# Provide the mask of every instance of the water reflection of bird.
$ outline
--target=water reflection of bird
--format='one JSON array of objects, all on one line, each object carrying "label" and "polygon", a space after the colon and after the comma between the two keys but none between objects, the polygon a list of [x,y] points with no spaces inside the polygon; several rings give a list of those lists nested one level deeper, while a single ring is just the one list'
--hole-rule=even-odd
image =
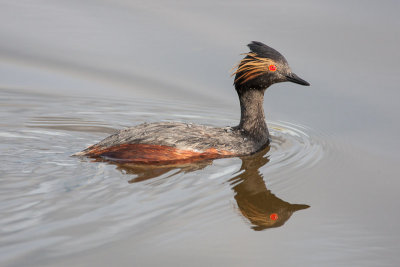
[{"label": "water reflection of bird", "polygon": [[308,205],[300,204],[291,204],[280,199],[270,192],[267,188],[259,169],[270,161],[265,155],[268,151],[268,148],[250,157],[242,157],[242,165],[238,173],[238,175],[230,180],[232,187],[235,192],[235,198],[238,207],[242,215],[250,221],[254,230],[263,230],[269,228],[282,226],[291,216],[296,211],[308,208]]},{"label": "water reflection of bird", "polygon": [[[235,193],[234,197],[241,214],[252,224],[252,229],[257,230],[263,230],[269,228],[282,226],[291,216],[296,211],[308,208],[308,205],[300,204],[291,204],[280,199],[270,192],[267,188],[259,169],[269,162],[269,158],[265,156],[269,150],[269,146],[267,148],[251,156],[240,157],[242,161],[241,167],[237,175],[229,180],[230,183]],[[121,164],[116,162],[117,169],[126,174],[134,174],[136,177],[130,180],[129,183],[134,183],[139,182],[160,176],[174,170],[171,176],[175,175],[180,172],[189,172],[202,169],[209,165],[211,161],[203,161],[190,164],[171,166],[150,166],[136,165],[131,163]]]},{"label": "water reflection of bird", "polygon": [[238,126],[221,128],[174,122],[146,123],[123,130],[80,152],[76,153],[77,156],[85,156],[119,162],[128,162],[144,164],[166,164],[189,163],[195,161],[225,157],[249,155],[261,150],[269,144],[269,134],[265,119],[263,105],[265,90],[274,83],[289,81],[303,85],[310,85],[292,72],[285,58],[276,50],[260,42],[253,42],[249,44],[250,51],[239,63],[235,72],[234,85],[239,97],[241,110],[241,118]]},{"label": "water reflection of bird", "polygon": [[124,163],[110,162],[116,165],[118,170],[126,174],[132,174],[136,176],[130,180],[129,179],[129,183],[134,183],[139,182],[158,177],[171,171],[177,171],[172,174],[175,175],[181,173],[188,173],[194,171],[199,170],[204,168],[212,163],[210,160],[200,161],[188,164],[174,165],[147,165],[131,163]]}]

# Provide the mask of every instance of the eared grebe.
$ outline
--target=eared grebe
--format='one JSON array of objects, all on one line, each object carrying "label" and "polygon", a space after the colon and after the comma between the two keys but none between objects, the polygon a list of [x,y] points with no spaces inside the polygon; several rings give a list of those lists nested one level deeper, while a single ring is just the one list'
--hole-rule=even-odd
[{"label": "eared grebe", "polygon": [[74,154],[78,156],[85,156],[112,161],[139,164],[183,164],[201,160],[237,156],[250,155],[269,145],[269,134],[265,119],[263,107],[264,92],[271,84],[288,81],[308,86],[309,83],[300,78],[292,72],[285,58],[278,52],[272,48],[260,42],[254,41],[247,46],[251,49],[236,67],[234,85],[239,97],[241,110],[241,118],[238,126],[221,128],[177,122],[144,123],[118,132],[91,146],[81,152]]}]

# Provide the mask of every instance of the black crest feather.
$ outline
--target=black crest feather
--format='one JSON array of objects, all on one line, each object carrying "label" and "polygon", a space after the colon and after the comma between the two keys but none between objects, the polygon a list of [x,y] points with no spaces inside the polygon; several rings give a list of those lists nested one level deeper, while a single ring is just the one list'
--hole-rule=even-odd
[{"label": "black crest feather", "polygon": [[281,61],[285,62],[286,60],[279,52],[272,48],[268,46],[261,42],[256,41],[252,41],[248,46],[252,52],[256,53],[257,55],[262,57],[269,58],[275,61]]}]

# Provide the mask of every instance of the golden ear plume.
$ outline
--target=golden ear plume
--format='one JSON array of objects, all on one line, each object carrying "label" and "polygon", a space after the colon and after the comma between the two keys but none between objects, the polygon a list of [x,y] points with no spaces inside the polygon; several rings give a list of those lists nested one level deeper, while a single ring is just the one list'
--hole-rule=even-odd
[{"label": "golden ear plume", "polygon": [[[242,84],[261,75],[267,71],[269,65],[275,65],[274,61],[268,58],[258,57],[257,54],[251,52],[249,53],[242,54],[248,56],[243,59],[236,65],[232,69],[233,72],[231,76],[235,75],[239,73],[241,74],[234,81],[236,84],[239,80],[241,85]],[[233,70],[236,68],[236,71]]]}]

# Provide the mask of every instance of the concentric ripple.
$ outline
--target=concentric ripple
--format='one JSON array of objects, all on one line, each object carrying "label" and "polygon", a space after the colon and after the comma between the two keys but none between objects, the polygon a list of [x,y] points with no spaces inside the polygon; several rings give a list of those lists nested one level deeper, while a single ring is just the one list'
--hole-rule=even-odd
[{"label": "concentric ripple", "polygon": [[324,145],[320,135],[311,129],[305,126],[288,122],[280,121],[273,121],[268,123],[271,139],[270,149],[267,155],[269,162],[262,168],[262,172],[269,184],[284,183],[288,186],[290,183],[293,187],[293,180],[296,176],[295,174],[302,170],[310,168],[316,164],[323,156],[324,152]]},{"label": "concentric ripple", "polygon": [[272,138],[270,153],[270,161],[269,168],[272,169],[274,168],[285,169],[289,168],[294,169],[307,167],[308,169],[320,160],[323,154],[322,144],[318,142],[317,136],[313,133],[311,129],[301,125],[280,121],[269,123],[270,133]]}]

